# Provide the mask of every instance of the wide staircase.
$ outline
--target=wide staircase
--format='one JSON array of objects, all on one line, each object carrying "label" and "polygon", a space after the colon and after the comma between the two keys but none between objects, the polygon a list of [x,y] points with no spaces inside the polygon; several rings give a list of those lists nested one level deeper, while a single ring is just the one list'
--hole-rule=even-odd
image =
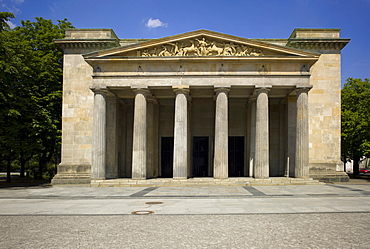
[{"label": "wide staircase", "polygon": [[258,179],[246,177],[240,177],[224,179],[216,179],[209,177],[210,178],[204,177],[206,178],[191,178],[183,180],[178,180],[170,178],[160,178],[141,180],[135,180],[128,178],[124,178],[101,180],[92,180],[90,186],[93,187],[183,187],[206,186],[260,186],[267,185],[265,186],[282,185],[321,185],[326,184],[315,179],[309,178],[298,178],[278,177],[274,177],[263,179]]}]

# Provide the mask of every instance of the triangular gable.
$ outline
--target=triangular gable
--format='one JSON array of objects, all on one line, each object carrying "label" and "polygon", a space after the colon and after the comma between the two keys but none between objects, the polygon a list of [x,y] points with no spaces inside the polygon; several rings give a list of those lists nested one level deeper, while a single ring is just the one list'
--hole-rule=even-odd
[{"label": "triangular gable", "polygon": [[177,35],[151,40],[144,42],[120,47],[86,54],[84,58],[129,57],[149,57],[200,56],[224,56],[253,57],[278,56],[311,57],[318,57],[319,54],[277,45],[260,41],[253,40],[206,30],[199,30]]}]

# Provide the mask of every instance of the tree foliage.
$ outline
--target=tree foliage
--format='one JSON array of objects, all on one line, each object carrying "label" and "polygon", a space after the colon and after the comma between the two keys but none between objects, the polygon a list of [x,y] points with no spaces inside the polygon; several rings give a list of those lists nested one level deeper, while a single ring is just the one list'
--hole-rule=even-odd
[{"label": "tree foliage", "polygon": [[[42,177],[43,170],[54,155],[59,152],[61,128],[62,68],[63,52],[55,45],[54,40],[63,38],[65,29],[73,28],[70,22],[66,20],[58,20],[57,24],[39,17],[35,22],[28,21],[21,21],[21,26],[11,29],[1,24],[4,29],[0,31],[0,79],[2,87],[0,94],[0,124],[2,128],[0,132],[0,152],[3,160],[17,160],[21,166],[21,176],[23,172],[25,163],[31,159],[37,160],[39,169],[38,178]],[[0,17],[13,17],[6,14],[1,13]],[[4,24],[6,19],[1,19]]]},{"label": "tree foliage", "polygon": [[354,161],[354,174],[358,176],[359,170],[359,161],[362,156],[370,157],[370,83],[368,78],[363,80],[359,79],[348,78],[341,93],[342,101],[342,156],[344,160],[351,159]]},{"label": "tree foliage", "polygon": [[15,18],[14,14],[9,12],[0,12],[0,32],[10,28],[9,24],[8,23],[10,20],[10,18]]}]

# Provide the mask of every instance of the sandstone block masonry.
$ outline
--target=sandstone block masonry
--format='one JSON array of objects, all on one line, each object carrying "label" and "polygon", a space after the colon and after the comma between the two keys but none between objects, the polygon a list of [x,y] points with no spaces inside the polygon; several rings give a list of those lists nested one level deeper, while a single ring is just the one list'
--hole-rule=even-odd
[{"label": "sandstone block masonry", "polygon": [[75,29],[66,31],[65,39],[55,41],[64,51],[63,107],[62,128],[62,156],[57,175],[52,179],[52,184],[89,184],[93,181],[117,178],[130,178],[144,181],[151,178],[171,178],[181,181],[199,177],[223,179],[238,177],[269,178],[274,177],[310,178],[333,181],[348,181],[340,159],[340,63],[341,51],[350,40],[340,38],[340,29],[295,29],[288,39],[250,39],[204,30],[200,30],[158,39],[119,39],[111,29]]}]

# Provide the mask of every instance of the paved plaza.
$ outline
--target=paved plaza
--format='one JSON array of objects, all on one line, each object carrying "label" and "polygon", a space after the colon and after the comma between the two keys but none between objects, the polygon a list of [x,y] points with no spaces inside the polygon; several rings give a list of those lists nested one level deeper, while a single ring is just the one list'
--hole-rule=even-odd
[{"label": "paved plaza", "polygon": [[112,187],[100,188],[71,186],[17,187],[0,189],[0,228],[3,238],[0,248],[370,248],[370,240],[368,235],[370,231],[370,184],[355,185],[351,184],[327,184],[322,185],[252,186],[197,187]]}]

